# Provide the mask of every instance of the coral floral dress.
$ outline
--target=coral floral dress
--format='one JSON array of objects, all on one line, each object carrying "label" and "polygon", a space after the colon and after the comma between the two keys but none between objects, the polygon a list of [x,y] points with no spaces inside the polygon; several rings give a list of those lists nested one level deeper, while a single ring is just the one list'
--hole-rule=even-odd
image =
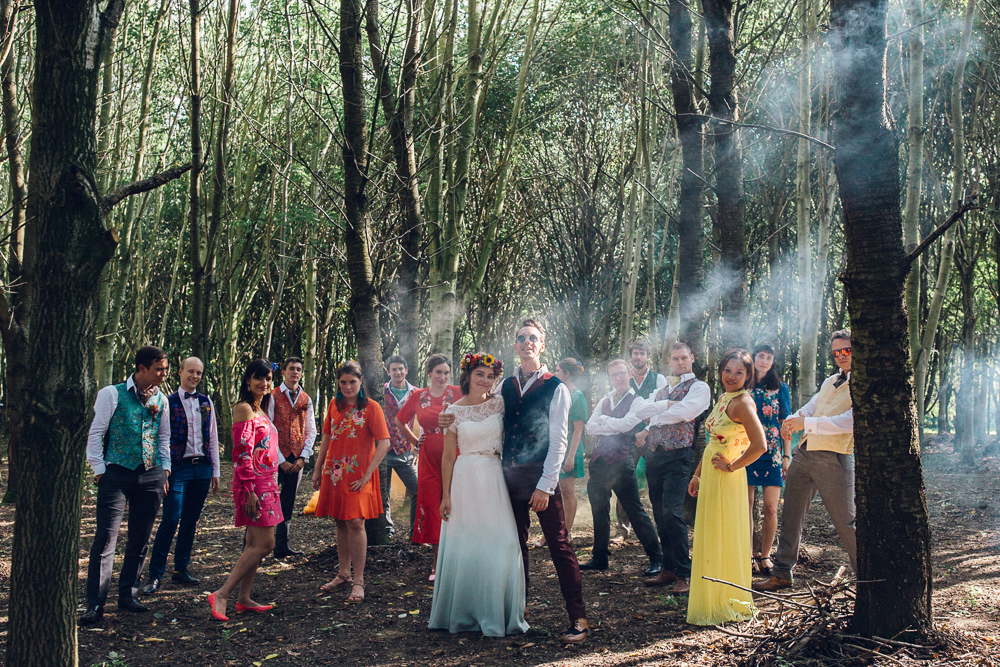
[{"label": "coral floral dress", "polygon": [[356,492],[350,490],[351,483],[362,478],[375,454],[377,441],[389,439],[389,434],[381,407],[370,399],[362,411],[350,406],[343,412],[338,410],[335,399],[330,402],[322,432],[331,436],[330,442],[323,465],[320,492],[315,514],[320,517],[328,516],[338,520],[347,520],[360,518],[369,519],[378,517],[382,511],[382,501],[379,472],[375,470],[366,485]]},{"label": "coral floral dress", "polygon": [[[283,459],[278,449],[278,435],[271,421],[265,415],[258,415],[251,419],[233,424],[233,479],[232,486],[235,505],[235,526],[275,526],[284,520],[281,509],[276,477],[279,464]],[[248,494],[252,491],[259,497],[260,514],[255,520],[245,513],[244,507]]]},{"label": "coral floral dress", "polygon": [[441,463],[444,444],[443,430],[438,426],[438,415],[447,407],[462,397],[461,387],[449,385],[440,397],[431,396],[429,387],[414,392],[397,414],[397,419],[404,424],[410,423],[415,415],[422,430],[421,441],[419,445],[417,507],[412,542],[420,544],[439,544],[441,524],[439,511],[442,495]]}]

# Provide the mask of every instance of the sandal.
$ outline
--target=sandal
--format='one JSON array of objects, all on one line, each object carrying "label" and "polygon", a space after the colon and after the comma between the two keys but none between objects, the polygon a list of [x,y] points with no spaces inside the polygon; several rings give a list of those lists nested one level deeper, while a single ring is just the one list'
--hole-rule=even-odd
[{"label": "sandal", "polygon": [[[338,574],[334,579],[321,586],[320,590],[324,592],[334,592],[343,590],[352,584],[352,580],[340,574]],[[340,580],[338,584],[338,579]]]},{"label": "sandal", "polygon": [[[357,583],[353,583],[352,593],[346,600],[347,603],[358,604],[362,603],[365,598],[365,589],[364,584]],[[353,588],[360,588],[362,592],[360,595],[354,594]]]},{"label": "sandal", "polygon": [[762,575],[769,576],[771,575],[774,566],[773,561],[768,557],[762,556],[757,559],[759,566],[759,571]]},{"label": "sandal", "polygon": [[575,621],[563,634],[561,638],[562,643],[567,644],[579,644],[585,641],[590,631],[589,627],[580,627]]}]

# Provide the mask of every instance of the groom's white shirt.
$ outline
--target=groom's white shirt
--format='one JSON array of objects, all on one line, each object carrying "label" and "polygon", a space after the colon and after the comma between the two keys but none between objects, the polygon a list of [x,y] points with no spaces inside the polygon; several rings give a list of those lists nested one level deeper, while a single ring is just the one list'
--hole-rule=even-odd
[{"label": "groom's white shirt", "polygon": [[[549,414],[549,448],[543,464],[542,476],[535,488],[552,495],[558,486],[559,475],[567,450],[568,426],[571,397],[568,387],[561,382],[554,393],[550,403]],[[537,378],[549,371],[545,365],[541,365],[538,370],[522,387],[518,379],[519,365],[515,370],[513,381],[521,396],[534,384]]]}]

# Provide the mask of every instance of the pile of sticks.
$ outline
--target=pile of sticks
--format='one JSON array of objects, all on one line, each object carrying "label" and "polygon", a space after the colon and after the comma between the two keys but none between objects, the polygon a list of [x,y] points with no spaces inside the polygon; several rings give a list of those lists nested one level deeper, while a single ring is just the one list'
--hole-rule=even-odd
[{"label": "pile of sticks", "polygon": [[[754,619],[734,629],[717,625],[716,630],[735,638],[731,654],[739,665],[750,667],[776,667],[789,664],[812,665],[819,667],[849,667],[864,665],[953,665],[957,667],[977,667],[981,665],[996,665],[996,654],[983,640],[969,633],[943,629],[935,631],[923,645],[893,639],[861,637],[850,633],[850,624],[854,608],[854,594],[851,583],[844,580],[846,568],[842,567],[830,583],[816,582],[808,583],[806,589],[784,594],[755,592],[756,602],[760,607]],[[734,586],[729,582],[714,580]]]}]

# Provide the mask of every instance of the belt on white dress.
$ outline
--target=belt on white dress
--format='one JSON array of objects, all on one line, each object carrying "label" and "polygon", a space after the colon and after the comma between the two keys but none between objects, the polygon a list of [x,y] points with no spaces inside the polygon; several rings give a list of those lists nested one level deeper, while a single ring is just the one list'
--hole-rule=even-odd
[{"label": "belt on white dress", "polygon": [[470,452],[460,452],[460,455],[470,456],[471,455],[485,456],[499,458],[500,454],[496,452],[490,451],[474,451]]}]

